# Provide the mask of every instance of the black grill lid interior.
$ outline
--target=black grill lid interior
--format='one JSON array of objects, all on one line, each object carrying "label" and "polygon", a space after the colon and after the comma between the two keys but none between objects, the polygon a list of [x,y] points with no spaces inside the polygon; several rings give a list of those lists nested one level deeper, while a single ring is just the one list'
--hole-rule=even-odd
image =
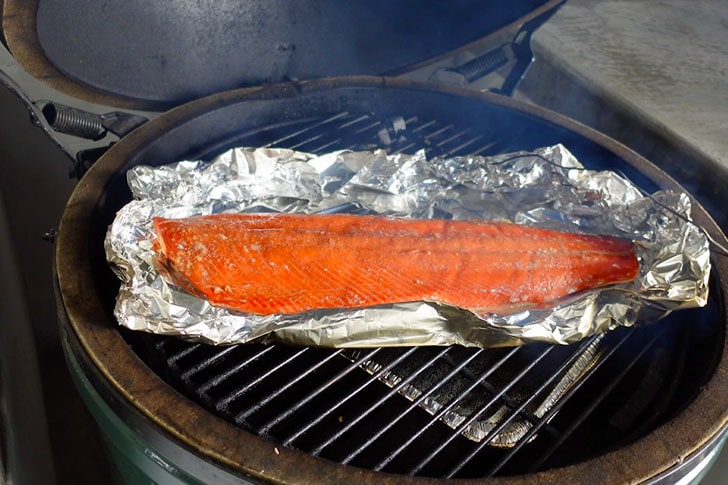
[{"label": "black grill lid interior", "polygon": [[[3,26],[9,47],[17,57],[23,57],[26,43],[34,46],[60,74],[94,90],[155,105],[171,106],[212,93],[234,88],[284,80],[346,75],[386,74],[426,60],[466,45],[518,20],[550,1],[546,0],[524,0],[492,3],[467,0],[442,2],[410,0],[329,2],[317,1],[251,0],[151,2],[144,0],[99,3],[76,0],[39,0],[28,2],[10,0],[6,2]],[[29,26],[35,23],[35,29],[11,29],[19,21]],[[13,38],[37,34],[37,39]]]}]

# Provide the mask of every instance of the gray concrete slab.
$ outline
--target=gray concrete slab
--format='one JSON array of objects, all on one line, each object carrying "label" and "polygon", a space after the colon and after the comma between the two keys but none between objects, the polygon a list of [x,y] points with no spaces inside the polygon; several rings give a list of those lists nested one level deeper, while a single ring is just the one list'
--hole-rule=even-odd
[{"label": "gray concrete slab", "polygon": [[711,0],[569,0],[553,18],[538,30],[533,39],[534,48],[537,54],[548,56],[557,67],[578,78],[590,89],[620,103],[689,145],[728,170],[728,2]]}]

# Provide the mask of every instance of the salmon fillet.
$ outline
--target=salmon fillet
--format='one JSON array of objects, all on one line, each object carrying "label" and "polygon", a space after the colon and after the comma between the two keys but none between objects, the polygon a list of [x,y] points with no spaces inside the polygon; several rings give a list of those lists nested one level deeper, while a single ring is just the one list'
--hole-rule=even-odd
[{"label": "salmon fillet", "polygon": [[639,267],[631,241],[607,236],[578,235],[506,223],[473,221],[402,219],[380,216],[273,214],[218,214],[180,219],[154,218],[155,244],[159,264],[173,283],[189,292],[205,298],[214,305],[253,314],[294,314],[315,309],[350,308],[415,301],[431,301],[460,307],[479,313],[506,313],[539,306],[578,291],[632,280],[638,275]]}]

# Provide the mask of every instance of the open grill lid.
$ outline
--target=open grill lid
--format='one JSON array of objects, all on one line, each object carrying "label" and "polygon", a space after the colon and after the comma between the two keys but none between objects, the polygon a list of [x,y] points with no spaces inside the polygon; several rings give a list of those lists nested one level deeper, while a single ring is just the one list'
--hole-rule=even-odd
[{"label": "open grill lid", "polygon": [[[522,0],[505,4],[464,0],[424,3],[416,0],[339,2],[260,0],[213,2],[181,1],[168,4],[138,0],[100,5],[96,2],[36,0],[5,0],[1,10],[3,38],[15,59],[36,78],[72,97],[119,108],[160,111],[209,94],[234,88],[280,81],[345,75],[396,74],[454,53],[465,65],[479,55],[469,47],[527,24],[531,30],[551,14],[564,0]],[[495,67],[506,58],[502,55],[468,66],[470,71],[457,73],[466,77]],[[527,44],[529,35],[518,34],[513,41]]]}]

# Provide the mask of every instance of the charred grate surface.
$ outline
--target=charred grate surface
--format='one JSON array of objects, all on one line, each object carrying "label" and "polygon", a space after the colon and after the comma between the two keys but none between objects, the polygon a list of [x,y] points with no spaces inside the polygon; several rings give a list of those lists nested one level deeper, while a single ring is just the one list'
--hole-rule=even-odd
[{"label": "charred grate surface", "polygon": [[[155,372],[182,393],[214,414],[276,443],[336,462],[387,472],[421,476],[465,478],[523,474],[576,463],[643,436],[689,403],[699,387],[691,376],[707,375],[695,362],[705,361],[700,350],[718,337],[713,314],[689,310],[655,324],[635,329],[622,328],[573,346],[532,345],[505,349],[475,349],[455,347],[342,350],[251,344],[223,347],[194,344],[173,338],[126,332],[126,339]],[[308,119],[257,128],[212,150],[217,152],[232,146],[277,146],[315,153],[344,149],[385,149],[391,153],[427,150],[428,156],[489,155],[533,148],[524,146],[524,133],[514,130],[508,137],[415,116],[378,117],[370,114],[344,112],[322,118]]]},{"label": "charred grate surface", "polygon": [[[168,382],[213,413],[271,441],[333,461],[386,472],[437,477],[478,477],[520,474],[572,463],[598,454],[665,419],[676,390],[669,388],[673,378],[681,372],[679,356],[673,354],[676,343],[683,338],[681,325],[669,324],[659,326],[620,330],[571,346],[532,345],[505,349],[477,349],[454,347],[341,350],[254,344],[222,347],[188,343],[174,338],[156,337],[152,348],[170,377]],[[596,345],[599,349],[596,357],[543,413],[535,410],[585,351]],[[486,436],[477,442],[463,432],[475,422],[487,423]],[[438,410],[428,410],[421,404],[427,399],[439,401]],[[461,420],[448,423],[445,417],[455,409]],[[401,376],[396,383],[387,382],[387,373]],[[408,396],[407,385],[420,391],[418,396]]]},{"label": "charred grate surface", "polygon": [[515,129],[510,138],[497,137],[484,131],[433,120],[424,120],[417,116],[377,117],[371,114],[364,114],[343,112],[325,118],[304,120],[268,127],[245,134],[231,143],[227,143],[228,147],[237,146],[269,146],[293,149],[304,152],[319,154],[341,149],[368,150],[382,148],[391,153],[411,153],[424,148],[430,156],[487,155],[524,149],[522,134]]}]

